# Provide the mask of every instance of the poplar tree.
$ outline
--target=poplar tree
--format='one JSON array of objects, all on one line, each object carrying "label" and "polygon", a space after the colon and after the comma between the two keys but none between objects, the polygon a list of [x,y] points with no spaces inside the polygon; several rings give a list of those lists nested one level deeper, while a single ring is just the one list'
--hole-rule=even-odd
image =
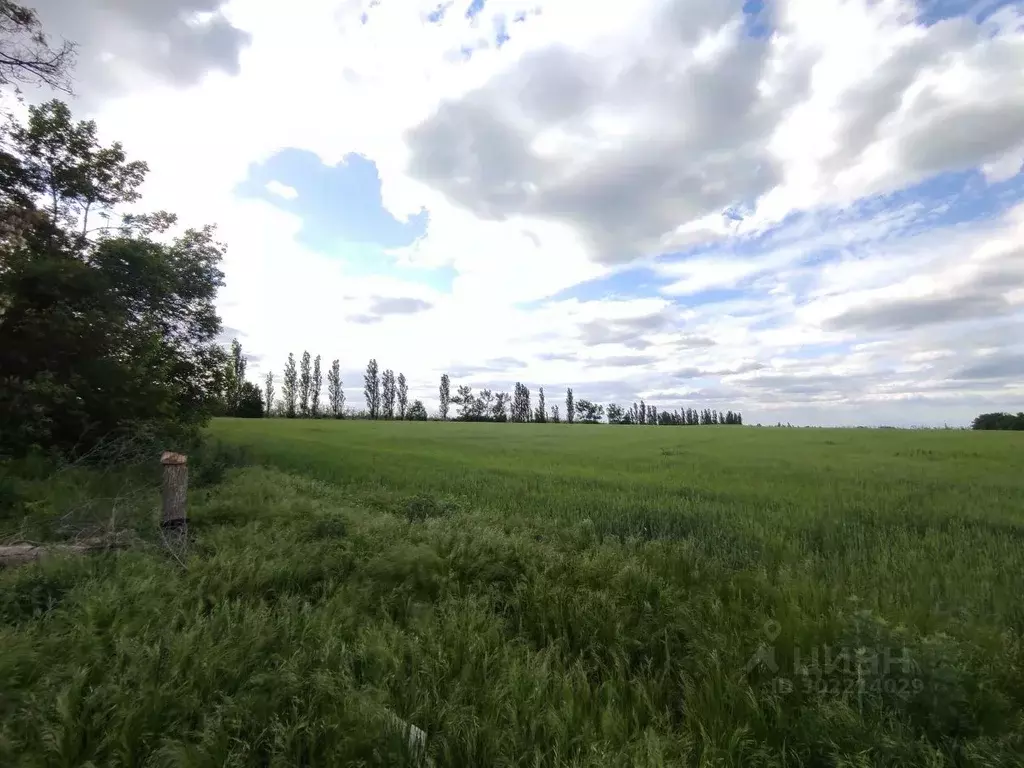
[{"label": "poplar tree", "polygon": [[398,417],[403,420],[406,418],[408,405],[408,387],[406,378],[403,373],[399,373],[397,380],[397,391]]},{"label": "poplar tree", "polygon": [[319,418],[320,412],[320,400],[322,384],[321,357],[319,354],[315,357],[312,378],[311,405],[311,411],[313,418]]},{"label": "poplar tree", "polygon": [[297,386],[297,376],[295,359],[293,354],[289,353],[283,376],[283,389],[282,393],[284,402],[285,414],[287,418],[295,418],[296,414]]},{"label": "poplar tree", "polygon": [[442,374],[439,389],[439,413],[442,420],[447,420],[451,400],[450,387],[450,380],[448,374]]},{"label": "poplar tree", "polygon": [[265,379],[265,398],[266,414],[268,417],[272,415],[274,399],[275,395],[274,378],[273,372],[267,372]]},{"label": "poplar tree", "polygon": [[572,388],[568,387],[565,401],[566,411],[566,421],[570,424],[574,422],[575,414],[575,402]]},{"label": "poplar tree", "polygon": [[328,401],[332,416],[335,418],[341,418],[343,414],[344,400],[344,395],[342,382],[340,374],[340,361],[336,359],[332,361],[331,366],[328,372]]},{"label": "poplar tree", "polygon": [[396,389],[394,373],[392,369],[386,369],[383,373],[382,379],[383,401],[383,417],[390,420],[394,419],[396,394]]},{"label": "poplar tree", "polygon": [[368,363],[364,377],[364,396],[366,403],[368,414],[371,419],[377,419],[379,414],[380,404],[380,381],[378,365],[376,359],[371,359]]},{"label": "poplar tree", "polygon": [[301,416],[305,418],[309,416],[309,409],[310,395],[312,383],[311,368],[311,359],[308,351],[304,351],[301,360],[299,378],[299,408]]}]

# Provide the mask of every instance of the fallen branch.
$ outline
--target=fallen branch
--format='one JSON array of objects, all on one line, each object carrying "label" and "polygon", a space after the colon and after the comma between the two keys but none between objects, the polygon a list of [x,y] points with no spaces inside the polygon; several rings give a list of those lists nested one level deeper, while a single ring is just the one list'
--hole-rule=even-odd
[{"label": "fallen branch", "polygon": [[56,555],[81,555],[124,548],[126,544],[116,539],[90,539],[74,543],[41,545],[37,544],[24,544],[4,545],[0,546],[0,567],[15,567]]}]

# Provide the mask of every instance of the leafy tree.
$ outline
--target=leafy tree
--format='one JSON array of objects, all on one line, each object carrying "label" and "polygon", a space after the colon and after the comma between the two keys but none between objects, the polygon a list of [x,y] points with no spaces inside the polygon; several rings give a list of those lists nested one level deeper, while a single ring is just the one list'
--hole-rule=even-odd
[{"label": "leafy tree", "polygon": [[236,338],[232,340],[230,352],[226,365],[224,391],[225,411],[226,415],[236,415],[239,408],[241,386],[245,381],[246,361],[240,341]]},{"label": "leafy tree", "polygon": [[607,406],[607,418],[609,424],[619,424],[623,423],[624,412],[622,408],[616,404],[612,403]]},{"label": "leafy tree", "polygon": [[343,384],[340,373],[340,361],[336,359],[332,361],[331,366],[328,372],[328,401],[331,414],[334,418],[342,418],[344,410],[344,395]]},{"label": "leafy tree", "polygon": [[235,416],[243,418],[262,418],[264,415],[264,405],[262,395],[258,386],[245,380],[239,389],[238,402],[234,414]]},{"label": "leafy tree", "polygon": [[399,373],[397,380],[397,391],[398,413],[399,419],[405,420],[408,406],[408,387],[406,378],[403,373]]},{"label": "leafy tree", "polygon": [[574,420],[575,416],[575,408],[573,391],[570,386],[567,390],[565,402],[566,410],[566,421],[571,424]]},{"label": "leafy tree", "polygon": [[[5,195],[24,210],[36,209],[49,215],[49,224],[60,229],[79,253],[88,245],[90,213],[110,214],[118,204],[136,202],[140,196],[138,190],[148,171],[146,163],[139,161],[128,162],[121,144],[116,142],[107,147],[99,146],[95,121],[73,121],[67,104],[55,100],[29,108],[28,125],[13,124],[4,130],[9,135],[0,144],[9,144],[14,152],[0,152],[0,179]],[[177,220],[172,214],[162,213],[143,216],[126,215],[120,228],[103,227],[103,232],[146,237],[156,231],[164,231]],[[56,245],[55,233],[50,232],[47,239],[50,246]]]},{"label": "leafy tree", "polygon": [[544,423],[547,419],[547,415],[544,391],[543,387],[540,386],[538,396],[538,403],[534,419],[537,423]]},{"label": "leafy tree", "polygon": [[409,408],[406,416],[407,420],[420,421],[426,421],[428,417],[423,401],[416,399]]},{"label": "leafy tree", "polygon": [[530,421],[531,416],[530,393],[528,388],[521,383],[517,382],[515,386],[511,407],[511,421],[516,422],[526,422]]},{"label": "leafy tree", "polygon": [[394,419],[395,411],[396,389],[395,379],[393,370],[388,369],[383,372],[382,380],[383,400],[383,417],[390,420]]},{"label": "leafy tree", "polygon": [[657,407],[654,405],[648,405],[647,424],[652,425],[658,425],[658,416]]},{"label": "leafy tree", "polygon": [[582,399],[575,402],[576,412],[576,418],[583,423],[598,423],[604,416],[604,407],[587,400]]},{"label": "leafy tree", "polygon": [[274,376],[273,372],[268,372],[265,377],[264,382],[266,413],[268,417],[272,414],[275,395]]},{"label": "leafy tree", "polygon": [[493,391],[485,388],[481,390],[475,401],[471,418],[474,421],[489,421],[493,420],[493,416],[492,411],[495,397]]},{"label": "leafy tree", "polygon": [[368,363],[364,377],[364,396],[366,403],[368,415],[370,419],[377,419],[379,415],[381,398],[379,369],[376,359],[371,359]]},{"label": "leafy tree", "polygon": [[559,406],[556,404],[551,407],[551,423],[560,423],[561,419],[560,418]]},{"label": "leafy tree", "polygon": [[508,408],[510,401],[510,395],[506,392],[496,392],[494,404],[491,410],[491,416],[494,422],[506,422],[508,419]]},{"label": "leafy tree", "polygon": [[313,418],[319,418],[320,414],[320,400],[323,382],[321,367],[321,357],[318,353],[314,360],[311,382],[310,409]]},{"label": "leafy tree", "polygon": [[309,411],[310,395],[312,386],[311,363],[311,357],[308,351],[304,351],[301,360],[299,371],[299,410],[301,417],[305,418],[309,416]]},{"label": "leafy tree", "polygon": [[441,420],[447,420],[451,400],[450,389],[450,380],[447,374],[443,374],[441,378],[439,390],[439,411]]},{"label": "leafy tree", "polygon": [[647,416],[648,412],[647,407],[644,400],[642,398],[639,405],[638,416],[638,423],[644,426],[647,422]]},{"label": "leafy tree", "polygon": [[981,414],[973,420],[971,426],[972,430],[1010,430],[1017,431],[1024,430],[1024,412],[1020,412],[1015,415],[1011,413],[998,412]]},{"label": "leafy tree", "polygon": [[219,267],[224,251],[209,227],[170,240],[164,233],[175,220],[171,214],[125,215],[93,239],[86,223],[90,211],[114,212],[115,205],[137,201],[146,170],[145,163],[127,161],[120,145],[100,146],[94,122],[73,123],[67,106],[57,101],[29,107],[27,124],[12,123],[0,130],[0,414],[0,453],[20,454],[36,446],[65,453],[87,448],[101,438],[145,425],[171,438],[195,431],[217,407],[223,390],[226,356],[216,339],[221,327],[213,300],[224,279]]},{"label": "leafy tree", "polygon": [[66,41],[58,48],[51,47],[34,10],[7,0],[0,0],[0,85],[25,83],[44,84],[56,90],[71,93],[70,70],[74,62],[75,44]]},{"label": "leafy tree", "polygon": [[298,390],[298,380],[295,359],[293,354],[289,353],[283,376],[283,384],[282,395],[284,403],[285,414],[287,418],[295,418],[296,414],[296,406]]},{"label": "leafy tree", "polygon": [[460,408],[458,419],[466,421],[471,420],[472,413],[475,405],[475,398],[472,393],[472,387],[464,385],[457,387],[457,393],[455,397],[451,398],[451,402],[459,406]]}]

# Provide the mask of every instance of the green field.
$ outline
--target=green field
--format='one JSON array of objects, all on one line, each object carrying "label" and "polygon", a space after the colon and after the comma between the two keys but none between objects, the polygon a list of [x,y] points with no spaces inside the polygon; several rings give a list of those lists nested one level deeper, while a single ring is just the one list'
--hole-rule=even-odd
[{"label": "green field", "polygon": [[[255,466],[235,469],[192,493],[192,544],[183,565],[159,552],[131,552],[16,569],[0,575],[0,765],[414,765],[428,757],[437,766],[875,766],[1019,766],[1024,748],[1024,447],[1018,434],[922,431],[303,421],[217,420],[210,433],[227,444],[245,447]],[[393,714],[426,731],[426,756],[409,747]]]}]

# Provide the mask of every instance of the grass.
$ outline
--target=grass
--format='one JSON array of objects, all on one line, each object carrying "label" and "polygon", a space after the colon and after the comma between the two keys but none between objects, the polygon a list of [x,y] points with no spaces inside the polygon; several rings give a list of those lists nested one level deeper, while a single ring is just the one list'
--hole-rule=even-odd
[{"label": "grass", "polygon": [[52,562],[0,574],[0,765],[413,765],[423,761],[395,725],[394,714],[428,732],[426,752],[435,765],[990,766],[1019,764],[1024,745],[1024,455],[1018,435],[1008,433],[628,427],[220,420],[210,431],[261,466],[217,469],[192,496],[193,543],[185,566],[152,550]]}]

